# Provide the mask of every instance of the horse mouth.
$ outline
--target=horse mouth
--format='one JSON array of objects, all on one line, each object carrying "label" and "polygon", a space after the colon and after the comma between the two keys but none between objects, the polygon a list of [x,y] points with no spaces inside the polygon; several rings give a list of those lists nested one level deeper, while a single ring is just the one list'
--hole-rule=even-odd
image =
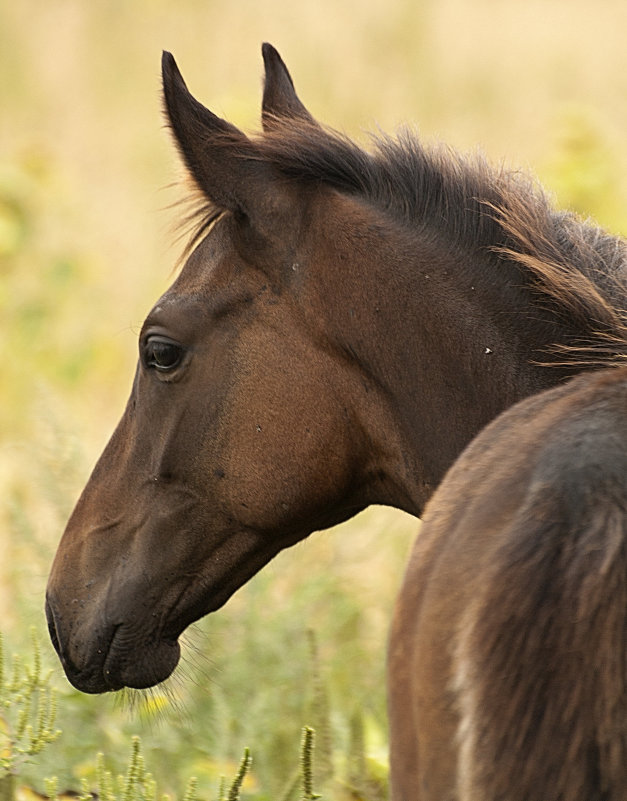
[{"label": "horse mouth", "polygon": [[145,689],[161,683],[171,675],[178,663],[181,651],[177,638],[162,637],[149,639],[135,635],[131,626],[121,624],[111,627],[106,633],[92,639],[85,638],[82,644],[80,657],[70,655],[68,647],[62,644],[67,641],[60,635],[59,623],[49,602],[46,601],[46,613],[51,641],[58,655],[68,679],[75,688],[85,693],[98,694],[117,691],[124,688]]}]

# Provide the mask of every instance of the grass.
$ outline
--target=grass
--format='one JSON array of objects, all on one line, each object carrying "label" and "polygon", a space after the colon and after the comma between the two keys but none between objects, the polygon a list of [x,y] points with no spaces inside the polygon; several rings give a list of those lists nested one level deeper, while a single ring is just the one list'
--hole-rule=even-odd
[{"label": "grass", "polygon": [[137,330],[148,308],[169,282],[180,249],[171,236],[179,190],[168,188],[179,174],[174,151],[162,127],[158,73],[160,50],[173,50],[193,91],[216,111],[246,129],[258,126],[262,40],[273,41],[289,64],[300,96],[317,117],[365,141],[363,130],[415,122],[426,139],[438,137],[463,150],[480,146],[494,160],[532,168],[556,194],[559,204],[593,216],[614,231],[627,233],[627,152],[624,147],[627,112],[625,31],[627,8],[620,0],[508,3],[422,0],[292,2],[239,0],[226,4],[208,0],[107,2],[0,0],[0,323],[3,348],[2,400],[0,411],[0,613],[9,649],[24,650],[33,624],[59,695],[59,725],[67,734],[24,766],[23,779],[42,789],[42,776],[57,773],[61,787],[95,782],[94,754],[105,751],[112,772],[124,772],[131,735],[140,732],[144,751],[165,790],[179,794],[191,774],[205,787],[235,773],[245,746],[253,748],[254,764],[241,793],[252,798],[278,797],[292,779],[303,725],[318,728],[318,763],[325,781],[313,785],[338,798],[366,773],[369,797],[376,797],[385,778],[386,723],[383,674],[387,621],[416,522],[392,510],[372,509],[337,530],[318,534],[280,556],[218,612],[191,631],[181,674],[170,689],[132,696],[124,702],[82,696],[67,685],[47,642],[43,617],[43,592],[52,554],[70,509],[123,407],[134,369]]}]

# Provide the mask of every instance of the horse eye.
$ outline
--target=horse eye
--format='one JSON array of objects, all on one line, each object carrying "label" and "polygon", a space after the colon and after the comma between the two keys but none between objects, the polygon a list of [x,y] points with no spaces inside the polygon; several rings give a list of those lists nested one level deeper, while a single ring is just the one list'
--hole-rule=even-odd
[{"label": "horse eye", "polygon": [[180,364],[185,350],[179,344],[167,339],[153,336],[148,339],[144,348],[144,362],[147,367],[156,369],[160,371],[165,371],[172,370]]}]

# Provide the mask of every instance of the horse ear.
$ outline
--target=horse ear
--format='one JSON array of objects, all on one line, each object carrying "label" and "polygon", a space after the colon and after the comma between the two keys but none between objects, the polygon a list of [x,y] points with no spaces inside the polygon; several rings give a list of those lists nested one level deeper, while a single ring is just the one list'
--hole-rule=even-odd
[{"label": "horse ear", "polygon": [[220,208],[248,215],[259,183],[254,179],[262,176],[264,165],[257,159],[254,145],[239,129],[218,117],[196,100],[189,91],[171,53],[164,52],[162,58],[163,88],[166,114],[180,153],[195,182],[212,203]]},{"label": "horse ear", "polygon": [[262,48],[265,70],[265,77],[262,110],[262,122],[264,130],[270,129],[277,118],[297,118],[311,122],[315,121],[297,96],[292,79],[288,70],[277,50],[271,44],[263,43]]}]

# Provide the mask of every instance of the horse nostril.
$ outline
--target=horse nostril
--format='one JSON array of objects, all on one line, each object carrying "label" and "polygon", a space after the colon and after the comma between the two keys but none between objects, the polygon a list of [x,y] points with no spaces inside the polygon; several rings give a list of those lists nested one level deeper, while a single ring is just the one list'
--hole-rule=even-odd
[{"label": "horse nostril", "polygon": [[56,652],[60,657],[61,650],[60,643],[57,631],[57,628],[52,609],[48,600],[46,599],[45,609],[48,626],[49,635]]}]

